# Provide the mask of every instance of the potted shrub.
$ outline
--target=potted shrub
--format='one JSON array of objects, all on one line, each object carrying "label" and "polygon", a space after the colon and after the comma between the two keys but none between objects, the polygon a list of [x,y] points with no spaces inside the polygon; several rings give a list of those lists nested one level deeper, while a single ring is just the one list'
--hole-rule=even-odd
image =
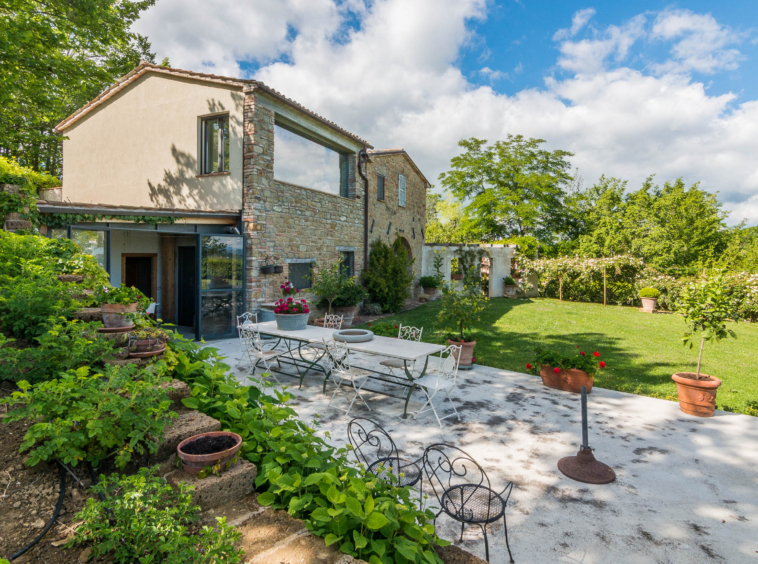
[{"label": "potted shrub", "polygon": [[136,330],[131,333],[131,337],[129,349],[129,356],[136,357],[145,357],[158,355],[165,351],[165,344],[168,339],[168,334],[160,328],[154,327],[147,327]]},{"label": "potted shrub", "polygon": [[514,298],[517,296],[518,288],[519,288],[518,284],[514,278],[510,276],[508,276],[503,279],[504,287],[504,293],[505,297]]},{"label": "potted shrub", "polygon": [[332,309],[334,314],[343,316],[343,327],[350,327],[359,305],[366,297],[367,293],[365,288],[354,281],[354,278],[345,278],[342,285],[339,293],[332,303]]},{"label": "potted shrub", "polygon": [[581,392],[582,386],[586,387],[588,394],[592,390],[594,379],[598,369],[606,368],[605,361],[599,360],[600,354],[597,350],[590,355],[579,349],[576,355],[564,355],[560,351],[547,349],[537,349],[534,360],[526,365],[529,372],[540,375],[546,387],[577,393]]},{"label": "potted shrub", "polygon": [[684,345],[692,348],[698,336],[700,337],[700,348],[696,372],[683,372],[675,373],[672,378],[676,384],[681,411],[689,414],[708,418],[714,414],[717,391],[722,382],[716,378],[700,372],[705,342],[718,342],[722,339],[730,337],[736,338],[735,332],[726,328],[726,321],[731,319],[736,322],[738,318],[737,312],[740,306],[740,298],[732,294],[725,281],[722,274],[699,283],[692,283],[682,291],[676,310],[683,314],[689,329],[682,338]]},{"label": "potted shrub", "polygon": [[306,329],[310,311],[305,298],[298,301],[291,297],[281,299],[276,302],[274,310],[274,315],[278,329],[286,331],[293,331]]},{"label": "potted shrub", "polygon": [[438,316],[438,320],[456,332],[448,336],[448,344],[462,347],[459,360],[459,368],[467,369],[472,367],[474,360],[474,350],[476,342],[467,335],[467,330],[478,321],[483,310],[486,299],[476,288],[466,288],[459,290],[444,285],[442,290],[441,307]]},{"label": "potted shrub", "polygon": [[149,304],[150,300],[143,295],[141,291],[136,288],[123,286],[116,288],[104,285],[96,291],[96,301],[101,304],[101,309],[104,325],[108,328],[124,328],[131,327],[134,316],[138,310],[144,310]]},{"label": "potted shrub", "polygon": [[432,296],[436,295],[441,282],[439,280],[436,276],[424,276],[419,279],[419,285],[423,290],[424,293]]},{"label": "potted shrub", "polygon": [[660,291],[655,288],[646,287],[641,289],[639,293],[640,298],[642,303],[642,309],[646,312],[653,313],[657,306],[657,302],[660,295]]},{"label": "potted shrub", "polygon": [[[323,302],[327,304],[326,314],[332,314],[332,304],[339,294],[341,290],[343,282],[339,269],[341,264],[336,262],[320,269],[313,275],[311,291]],[[323,325],[323,318],[314,320],[315,325]]]}]

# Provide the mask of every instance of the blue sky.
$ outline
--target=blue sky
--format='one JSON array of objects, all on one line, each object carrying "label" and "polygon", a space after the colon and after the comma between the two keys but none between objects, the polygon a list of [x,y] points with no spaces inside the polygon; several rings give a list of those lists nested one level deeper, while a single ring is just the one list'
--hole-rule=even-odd
[{"label": "blue sky", "polygon": [[575,174],[590,185],[603,175],[625,179],[634,190],[652,173],[659,184],[680,177],[718,194],[733,223],[758,224],[758,3],[754,0],[666,2],[656,0],[594,3],[496,0],[159,0],[135,25],[135,30],[148,36],[159,59],[168,56],[175,67],[259,79],[380,148],[404,147],[433,184],[459,151],[458,140],[475,136],[493,141],[514,133],[546,140],[546,148],[570,150]]}]

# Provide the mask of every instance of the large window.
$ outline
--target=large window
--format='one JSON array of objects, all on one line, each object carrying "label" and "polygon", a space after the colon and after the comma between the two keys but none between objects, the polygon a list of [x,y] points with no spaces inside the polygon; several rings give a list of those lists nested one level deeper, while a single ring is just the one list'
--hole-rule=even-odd
[{"label": "large window", "polygon": [[201,174],[207,174],[225,172],[229,172],[229,119],[228,115],[206,118],[202,120],[202,145]]},{"label": "large window", "polygon": [[399,175],[398,180],[398,194],[399,198],[398,203],[400,207],[405,207],[406,203],[406,177],[402,175]]},{"label": "large window", "polygon": [[382,201],[385,199],[385,177],[381,175],[377,175],[377,200]]},{"label": "large window", "polygon": [[354,251],[340,251],[340,273],[345,276],[351,277],[355,275],[354,256],[355,255]]},{"label": "large window", "polygon": [[94,256],[101,267],[107,270],[107,233],[104,231],[73,229],[71,231],[71,238],[81,249],[83,253]]},{"label": "large window", "polygon": [[276,124],[275,128],[274,151],[274,176],[276,180],[344,197],[349,197],[348,172],[348,155],[333,150]]},{"label": "large window", "polygon": [[288,266],[288,280],[292,286],[300,290],[307,289],[312,287],[312,270],[313,262],[290,263]]}]

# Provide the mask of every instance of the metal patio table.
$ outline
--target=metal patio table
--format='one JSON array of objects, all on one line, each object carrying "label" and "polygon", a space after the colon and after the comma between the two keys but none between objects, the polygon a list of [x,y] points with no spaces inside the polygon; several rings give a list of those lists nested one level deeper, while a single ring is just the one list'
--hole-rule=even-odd
[{"label": "metal patio table", "polygon": [[[375,336],[371,341],[356,343],[347,343],[348,350],[378,356],[398,359],[404,362],[405,380],[391,374],[357,366],[356,367],[371,373],[370,379],[407,389],[407,395],[395,395],[383,390],[364,388],[364,390],[405,400],[403,417],[407,418],[407,408],[412,394],[416,387],[415,381],[425,375],[428,367],[429,357],[443,351],[446,347],[442,345],[402,340],[388,337]],[[279,339],[274,348],[283,340],[286,344],[289,358],[279,357],[286,364],[293,364],[300,373],[299,367],[306,368],[300,375],[300,387],[308,370],[315,370],[323,373],[325,377],[322,389],[324,393],[330,374],[319,363],[323,355],[313,360],[303,357],[303,346],[333,339],[334,330],[309,325],[305,330],[295,331],[285,331],[278,329],[275,321],[255,324],[259,332]],[[424,358],[424,364],[418,376],[414,376],[409,367]],[[277,370],[277,373],[293,376],[293,374]],[[297,343],[297,348],[293,348],[292,343]]]}]

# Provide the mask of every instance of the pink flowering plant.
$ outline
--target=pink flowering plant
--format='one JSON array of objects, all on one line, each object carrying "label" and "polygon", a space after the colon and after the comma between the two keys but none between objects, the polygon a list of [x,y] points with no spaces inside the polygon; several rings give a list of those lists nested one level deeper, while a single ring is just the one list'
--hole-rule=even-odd
[{"label": "pink flowering plant", "polygon": [[280,314],[285,315],[289,314],[293,315],[298,314],[306,314],[310,312],[306,299],[296,300],[290,296],[281,299],[276,302],[274,312],[276,314]]},{"label": "pink flowering plant", "polygon": [[285,282],[287,283],[281,285],[280,288],[282,292],[283,297],[293,296],[299,293],[301,291],[295,287],[289,282]]},{"label": "pink flowering plant", "polygon": [[547,366],[556,373],[560,373],[561,370],[577,369],[587,373],[590,377],[594,378],[599,369],[605,368],[606,363],[600,359],[600,353],[595,351],[590,354],[582,350],[578,345],[575,355],[566,355],[557,350],[543,349],[537,349],[535,355],[534,360],[526,365],[528,371],[533,374],[539,375],[542,366]]}]

